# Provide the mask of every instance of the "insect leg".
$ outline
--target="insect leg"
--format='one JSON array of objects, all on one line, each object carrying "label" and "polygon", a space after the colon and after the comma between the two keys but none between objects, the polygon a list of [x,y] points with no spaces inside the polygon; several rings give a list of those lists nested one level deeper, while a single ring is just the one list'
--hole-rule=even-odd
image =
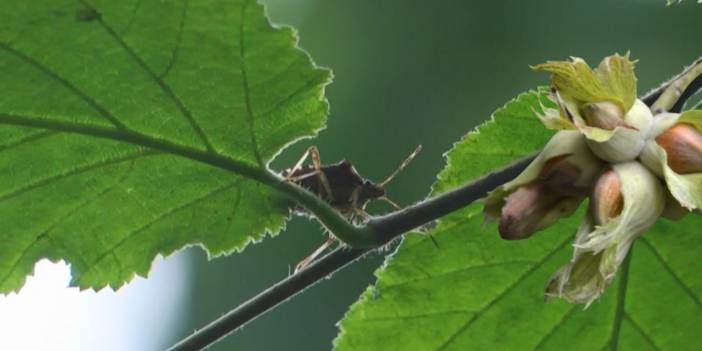
[{"label": "insect leg", "polygon": [[333,201],[333,194],[328,180],[325,174],[322,170],[322,166],[321,159],[318,149],[314,146],[313,146],[308,149],[310,155],[312,159],[313,166],[317,175],[318,173],[318,180],[322,187],[326,193],[326,197],[328,201]]},{"label": "insect leg", "polygon": [[414,159],[421,150],[423,146],[419,145],[418,145],[413,152],[409,154],[405,160],[384,180],[378,184],[378,185],[382,187],[384,186],[389,182],[400,172]]},{"label": "insect leg", "polygon": [[359,200],[361,187],[355,188],[350,197],[351,207],[352,212],[351,215],[355,215],[360,217],[365,220],[371,219],[373,217],[369,213],[365,211],[366,205],[367,207],[368,201],[361,206],[359,206]]},{"label": "insect leg", "polygon": [[298,272],[308,266],[318,256],[336,241],[332,237],[328,237],[326,241],[311,254],[306,257],[297,264],[293,273],[294,274]]},{"label": "insect leg", "polygon": [[363,209],[361,208],[355,208],[354,211],[355,214],[361,217],[365,220],[369,220],[373,217],[370,214]]},{"label": "insect leg", "polygon": [[316,146],[309,146],[306,150],[295,165],[286,172],[285,181],[292,181],[293,177],[292,175],[299,171],[306,160],[310,155],[310,154],[315,153],[319,159],[319,154],[318,150]]},{"label": "insect leg", "polygon": [[383,196],[378,198],[378,200],[380,200],[384,201],[389,204],[394,208],[397,210],[401,210],[402,208],[401,206],[396,203],[386,196]]},{"label": "insect leg", "polygon": [[[285,172],[285,181],[292,182],[298,182],[304,179],[314,176],[318,176],[318,180],[325,192],[325,196],[321,196],[330,201],[333,199],[331,187],[327,178],[322,169],[321,157],[317,147],[313,145],[306,150],[298,161],[293,167]],[[295,177],[294,174],[300,170],[308,157],[311,157],[314,171],[300,176]]]},{"label": "insect leg", "polygon": [[312,171],[314,172],[307,173],[300,176],[292,177],[291,177],[285,180],[292,182],[298,182],[311,177],[319,175],[317,171]]}]

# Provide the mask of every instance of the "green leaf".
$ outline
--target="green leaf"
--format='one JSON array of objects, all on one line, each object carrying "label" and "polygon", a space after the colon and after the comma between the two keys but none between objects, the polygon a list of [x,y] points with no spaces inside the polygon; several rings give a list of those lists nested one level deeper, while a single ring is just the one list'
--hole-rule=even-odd
[{"label": "green leaf", "polygon": [[281,229],[289,210],[286,198],[259,182],[268,175],[267,164],[281,148],[300,138],[312,136],[324,126],[328,107],[322,92],[330,80],[330,71],[316,67],[305,52],[296,47],[297,39],[293,29],[273,27],[266,18],[262,7],[252,0],[226,1],[164,1],[158,0],[29,2],[0,0],[0,219],[0,293],[19,289],[39,258],[64,259],[71,264],[73,284],[84,288],[118,287],[137,274],[146,275],[156,254],[167,255],[187,245],[201,244],[212,255],[228,254]]},{"label": "green leaf", "polygon": [[[495,224],[485,224],[477,204],[442,219],[431,232],[440,247],[435,247],[426,235],[407,235],[397,251],[377,273],[378,283],[366,290],[340,323],[341,331],[335,342],[335,350],[618,350],[692,350],[698,347],[699,326],[702,322],[702,278],[699,274],[702,239],[698,229],[702,223],[699,216],[690,216],[679,222],[660,221],[633,246],[631,258],[602,298],[587,309],[558,300],[544,303],[543,287],[551,273],[570,259],[573,235],[584,213],[584,206],[572,216],[524,241],[500,241]],[[551,134],[541,126],[533,110],[539,111],[538,99],[544,99],[543,93],[530,92],[521,95],[494,114],[494,121],[488,122],[459,142],[448,155],[448,164],[435,185],[435,193],[444,191],[489,172],[495,167],[537,150],[545,144]]]}]

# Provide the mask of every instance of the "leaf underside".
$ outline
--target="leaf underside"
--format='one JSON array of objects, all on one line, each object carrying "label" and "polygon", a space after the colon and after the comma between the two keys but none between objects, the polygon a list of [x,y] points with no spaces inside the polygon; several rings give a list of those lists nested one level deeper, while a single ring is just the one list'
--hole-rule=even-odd
[{"label": "leaf underside", "polygon": [[[159,0],[106,1],[53,1],[49,2],[2,0],[0,4],[0,233],[0,293],[18,290],[39,259],[65,260],[71,264],[73,284],[84,288],[118,287],[137,274],[146,275],[156,254],[167,255],[187,245],[201,244],[212,256],[243,249],[246,244],[281,230],[289,210],[285,198],[252,179],[162,150],[149,149],[122,136],[136,133],[186,149],[224,157],[261,171],[283,146],[323,129],[328,108],[322,94],[330,79],[330,71],[317,68],[298,46],[293,29],[271,27],[261,6],[252,0],[163,1]],[[82,125],[115,132],[112,139],[66,132]],[[37,120],[52,126],[50,130],[16,125]]]},{"label": "leaf underside", "polygon": [[[377,273],[378,282],[366,290],[340,323],[341,332],[335,341],[335,350],[688,350],[699,349],[698,336],[702,329],[702,280],[700,258],[702,254],[702,236],[699,231],[702,221],[699,216],[688,216],[678,223],[662,220],[634,244],[629,268],[622,269],[604,296],[587,309],[561,301],[544,302],[543,289],[547,278],[570,259],[573,235],[584,209],[526,241],[503,241],[498,237],[495,224],[484,224],[479,205],[474,205],[442,219],[431,233],[440,245],[437,249],[428,237],[416,235],[406,237],[398,250]],[[496,167],[540,149],[551,135],[540,123],[532,111],[540,109],[538,99],[545,100],[542,92],[530,92],[521,95],[494,114],[494,121],[488,122],[456,144],[448,155],[448,165],[439,175],[433,191],[441,192],[487,173]]]}]

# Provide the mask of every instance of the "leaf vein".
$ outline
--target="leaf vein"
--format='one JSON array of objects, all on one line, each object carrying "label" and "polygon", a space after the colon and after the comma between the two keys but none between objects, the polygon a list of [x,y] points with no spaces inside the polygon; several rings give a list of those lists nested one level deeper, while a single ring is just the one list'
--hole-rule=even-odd
[{"label": "leaf vein", "polygon": [[485,263],[444,272],[430,276],[425,277],[402,282],[395,284],[382,287],[383,290],[386,290],[400,287],[420,282],[437,278],[444,277],[465,272],[478,269],[498,267],[503,265],[518,264],[535,264],[536,262],[524,260],[508,260],[510,261],[497,262]]},{"label": "leaf vein", "polygon": [[0,47],[13,55],[22,61],[32,66],[54,80],[67,89],[73,94],[85,102],[118,129],[126,131],[127,127],[107,109],[72,83],[47,66],[36,60],[24,53],[1,42],[0,43]]},{"label": "leaf vein", "polygon": [[67,178],[94,170],[128,161],[132,161],[142,157],[146,157],[159,154],[160,153],[152,150],[142,150],[142,151],[114,158],[105,159],[97,162],[86,164],[52,176],[40,179],[16,189],[0,195],[0,201],[4,201],[18,196],[25,193]]},{"label": "leaf vein", "polygon": [[32,143],[34,142],[53,135],[58,134],[58,132],[54,131],[41,131],[36,133],[26,136],[17,140],[0,146],[0,152],[4,152],[13,148]]},{"label": "leaf vein", "polygon": [[[96,20],[105,30],[110,36],[134,61],[160,88],[165,95],[174,103],[182,115],[201,140],[206,148],[210,152],[214,152],[214,148],[201,127],[197,122],[190,111],[183,102],[173,91],[170,86],[153,71],[146,63],[123,39],[120,35],[99,16]],[[85,7],[97,12],[97,10],[91,6],[84,0],[79,0]]]},{"label": "leaf vein", "polygon": [[538,350],[543,347],[548,340],[555,334],[560,327],[570,319],[578,306],[579,305],[573,305],[562,317],[539,341],[539,342],[533,349],[534,351]]},{"label": "leaf vein", "polygon": [[167,140],[133,131],[119,131],[115,129],[90,124],[69,122],[52,119],[31,117],[22,115],[14,115],[0,112],[0,123],[12,125],[44,129],[90,136],[98,138],[118,141],[133,144],[179,156],[222,169],[254,179],[270,186],[270,172],[266,169],[257,168],[248,163],[226,156],[197,149]]},{"label": "leaf vein", "polygon": [[124,271],[122,263],[119,258],[113,250],[111,253],[111,257],[113,258],[115,262],[115,266],[117,267],[117,276],[119,276],[121,277]]},{"label": "leaf vein", "polygon": [[378,322],[400,320],[409,320],[421,318],[425,318],[458,314],[470,314],[475,313],[475,311],[469,310],[454,310],[452,311],[436,311],[427,313],[419,314],[404,316],[380,317],[370,318],[364,318],[361,320],[365,323],[366,322]]},{"label": "leaf vein", "polygon": [[625,310],[626,294],[627,290],[629,273],[630,267],[630,263],[633,251],[633,247],[631,247],[629,252],[622,265],[620,280],[617,298],[617,304],[613,321],[612,332],[609,341],[609,346],[612,351],[617,351],[619,346],[620,332]]},{"label": "leaf vein", "polygon": [[658,347],[648,334],[646,334],[639,324],[626,312],[624,312],[624,318],[632,324],[632,325],[643,338],[656,350],[657,350],[661,351],[662,349]]},{"label": "leaf vein", "polygon": [[145,224],[129,232],[121,239],[103,252],[89,264],[85,274],[96,268],[99,263],[111,254],[115,253],[115,250],[126,243],[127,241],[146,230],[156,223],[174,213],[205,200],[210,197],[238,186],[245,179],[240,179],[222,186],[218,187],[211,191],[186,203],[169,209],[159,214]]},{"label": "leaf vein", "polygon": [[502,292],[491,301],[484,307],[478,311],[476,313],[472,318],[468,320],[442,344],[435,350],[437,351],[443,350],[449,345],[463,332],[482,316],[486,312],[504,298],[508,293],[512,291],[552,257],[567,245],[572,240],[572,236],[568,238],[555,247],[556,248],[550,252],[523,274]]},{"label": "leaf vein", "polygon": [[132,10],[132,12],[127,24],[124,29],[124,30],[121,31],[121,35],[124,35],[130,31],[132,26],[134,23],[137,15],[140,10],[140,9],[143,4],[144,0],[138,0]]},{"label": "leaf vein", "polygon": [[663,258],[656,248],[645,238],[641,236],[640,241],[645,244],[667,272],[671,275],[675,281],[685,292],[693,301],[699,309],[702,309],[702,302],[700,299],[690,287],[685,284],[682,280],[674,271]]},{"label": "leaf vein", "polygon": [[[442,220],[438,220],[439,224],[431,231],[431,235],[438,241],[438,235],[444,232],[450,231],[458,228],[459,227],[470,223],[476,214],[480,213],[480,211],[474,211],[471,213],[467,214],[459,220],[447,224],[443,224]],[[409,244],[404,244],[403,242],[402,250],[406,252],[426,242],[426,240],[432,240],[427,234],[422,239]],[[490,223],[486,222],[481,229]],[[466,209],[463,209],[459,211],[466,211]]]},{"label": "leaf vein", "polygon": [[184,0],[180,21],[175,44],[171,57],[167,65],[164,70],[159,76],[162,80],[168,75],[178,59],[178,55],[182,41],[182,37],[184,29],[185,22],[187,17],[187,13],[189,5],[189,0]]},{"label": "leaf vein", "polygon": [[256,115],[255,117],[261,118],[266,116],[280,109],[280,107],[294,98],[300,94],[306,92],[310,88],[320,83],[319,75],[308,80],[304,84],[273,105],[270,109]]},{"label": "leaf vein", "polygon": [[233,224],[234,220],[233,219],[236,213],[237,211],[238,213],[239,206],[241,202],[241,187],[237,187],[236,190],[236,198],[233,202],[232,209],[230,212],[226,230],[225,233],[229,233]]},{"label": "leaf vein", "polygon": [[[75,215],[79,211],[99,199],[124,181],[133,170],[134,161],[133,159],[131,165],[115,183],[98,192],[93,196],[80,203],[39,234],[22,252],[17,260],[13,264],[0,282],[0,285],[4,285],[30,250],[44,238],[56,243],[56,240],[51,236],[51,232],[57,227]],[[77,252],[77,258],[85,264],[87,261]]]},{"label": "leaf vein", "polygon": [[287,66],[283,68],[279,71],[260,81],[256,82],[250,82],[250,89],[254,90],[260,87],[266,87],[276,81],[283,76],[291,71],[291,69],[300,64],[300,62],[296,60],[292,60]]},{"label": "leaf vein", "polygon": [[240,68],[242,80],[242,86],[246,111],[246,119],[249,126],[249,133],[251,145],[257,162],[260,166],[264,165],[257,143],[257,140],[255,130],[255,116],[250,97],[250,87],[249,89],[246,61],[245,40],[244,40],[246,12],[251,0],[245,0],[241,10],[241,21],[239,29],[240,34],[239,37],[239,42]]}]

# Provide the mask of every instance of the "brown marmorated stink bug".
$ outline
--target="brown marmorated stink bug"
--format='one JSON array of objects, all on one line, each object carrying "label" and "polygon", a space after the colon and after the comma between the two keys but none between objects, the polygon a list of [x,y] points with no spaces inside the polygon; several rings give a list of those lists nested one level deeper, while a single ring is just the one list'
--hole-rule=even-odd
[{"label": "brown marmorated stink bug", "polygon": [[[421,149],[420,144],[393,172],[380,183],[375,183],[362,177],[348,160],[343,160],[335,164],[327,165],[322,165],[319,151],[315,145],[308,148],[297,163],[291,168],[284,170],[281,174],[285,179],[307,189],[326,201],[351,221],[367,219],[371,217],[364,209],[371,200],[379,200],[387,202],[396,209],[402,208],[387,197],[384,186],[388,183],[414,159]],[[334,243],[333,237],[329,237],[323,244],[310,255],[297,264],[295,271],[296,272],[308,265],[312,260]],[[295,211],[302,214],[309,214],[302,207],[295,207]],[[313,164],[303,165],[309,156]]]}]

